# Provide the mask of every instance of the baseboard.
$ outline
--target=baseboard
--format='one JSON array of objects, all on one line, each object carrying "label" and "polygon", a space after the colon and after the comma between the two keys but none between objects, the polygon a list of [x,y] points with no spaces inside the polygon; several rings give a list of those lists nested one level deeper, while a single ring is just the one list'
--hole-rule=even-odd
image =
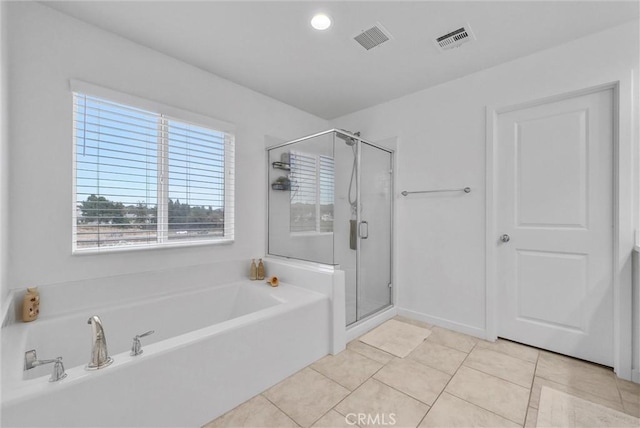
[{"label": "baseboard", "polygon": [[438,317],[432,316],[422,313],[402,308],[397,308],[398,315],[399,315],[438,326],[483,339],[486,339],[486,330]]},{"label": "baseboard", "polygon": [[632,381],[636,383],[640,383],[640,370],[636,369],[633,369],[632,372]]}]

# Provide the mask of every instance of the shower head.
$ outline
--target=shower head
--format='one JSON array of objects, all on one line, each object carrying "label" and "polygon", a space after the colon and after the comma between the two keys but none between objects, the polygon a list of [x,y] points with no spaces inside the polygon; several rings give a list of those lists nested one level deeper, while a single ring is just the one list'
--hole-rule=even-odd
[{"label": "shower head", "polygon": [[[344,140],[347,145],[350,146],[356,145],[355,144],[357,140],[354,138],[336,131],[336,135],[341,139]],[[355,132],[357,133],[353,133],[353,135],[359,136],[361,132]],[[347,131],[346,131],[344,132],[349,132]]]},{"label": "shower head", "polygon": [[343,138],[348,146],[352,146],[355,145],[356,141],[354,138],[348,137],[343,137]]}]

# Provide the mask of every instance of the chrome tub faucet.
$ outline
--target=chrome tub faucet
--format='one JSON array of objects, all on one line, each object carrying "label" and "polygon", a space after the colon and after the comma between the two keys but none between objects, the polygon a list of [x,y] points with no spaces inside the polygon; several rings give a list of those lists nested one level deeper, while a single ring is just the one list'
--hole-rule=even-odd
[{"label": "chrome tub faucet", "polygon": [[106,339],[101,320],[96,314],[88,319],[87,323],[91,325],[92,331],[92,348],[90,361],[86,367],[87,370],[97,370],[108,366],[114,361],[108,354]]}]

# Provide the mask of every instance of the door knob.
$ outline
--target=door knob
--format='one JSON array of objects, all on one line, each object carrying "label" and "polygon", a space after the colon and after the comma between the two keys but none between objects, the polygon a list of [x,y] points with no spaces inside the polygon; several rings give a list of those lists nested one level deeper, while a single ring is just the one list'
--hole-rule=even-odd
[{"label": "door knob", "polygon": [[509,235],[505,234],[503,234],[502,236],[501,234],[500,240],[505,243],[510,241],[510,239]]}]

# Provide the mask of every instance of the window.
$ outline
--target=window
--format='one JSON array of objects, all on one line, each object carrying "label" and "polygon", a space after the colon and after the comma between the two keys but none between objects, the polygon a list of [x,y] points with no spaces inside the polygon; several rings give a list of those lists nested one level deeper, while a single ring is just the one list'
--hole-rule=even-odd
[{"label": "window", "polygon": [[73,250],[119,249],[134,246],[157,246],[233,240],[233,172],[234,158],[233,135],[151,111],[80,93],[74,92],[74,169],[75,177]]},{"label": "window", "polygon": [[290,226],[291,233],[329,233],[333,232],[334,177],[334,160],[327,156],[296,152],[290,152],[291,181]]}]

